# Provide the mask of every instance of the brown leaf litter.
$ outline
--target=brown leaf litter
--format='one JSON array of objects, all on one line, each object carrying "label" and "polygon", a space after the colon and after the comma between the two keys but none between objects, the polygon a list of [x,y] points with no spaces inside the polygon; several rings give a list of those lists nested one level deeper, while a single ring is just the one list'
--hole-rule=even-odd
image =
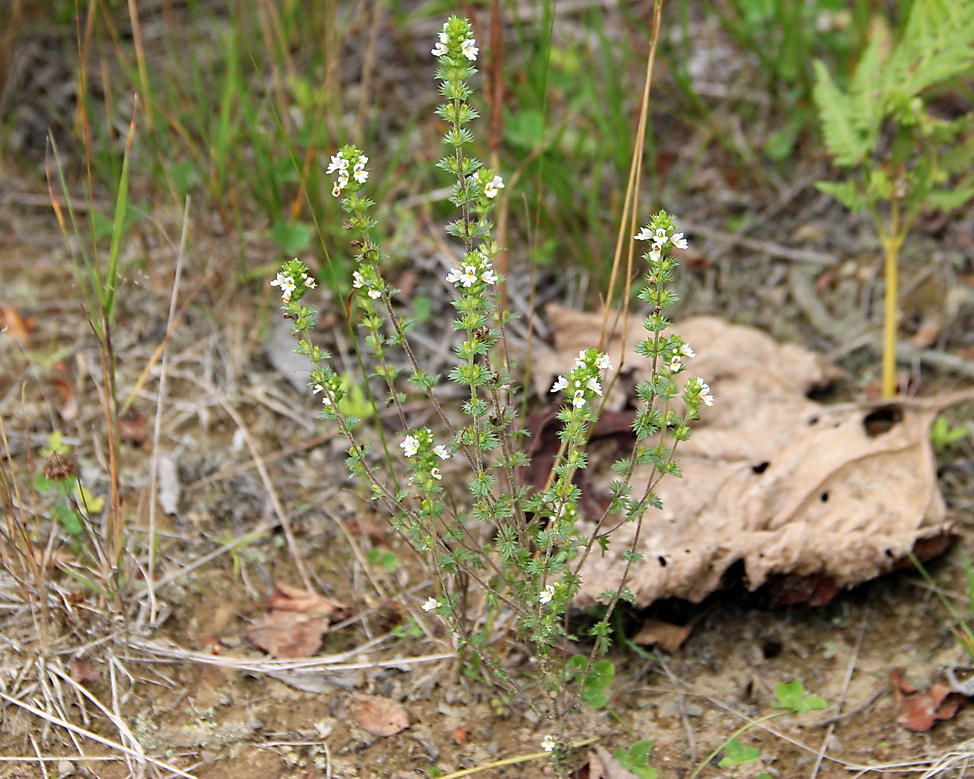
[{"label": "brown leaf litter", "polygon": [[895,669],[889,673],[889,680],[895,696],[898,722],[906,729],[919,732],[929,731],[937,721],[951,719],[966,700],[965,696],[957,692],[952,692],[950,687],[939,683],[933,683],[926,691],[921,691],[904,679],[903,669]]},{"label": "brown leaf litter", "polygon": [[323,636],[330,626],[333,619],[343,619],[350,611],[349,606],[326,597],[297,588],[282,582],[276,582],[268,604],[271,610],[269,614],[253,625],[247,634],[248,639],[258,647],[278,658],[295,658],[312,656],[321,648]]},{"label": "brown leaf litter", "polygon": [[354,720],[357,725],[372,735],[379,737],[387,737],[397,734],[409,726],[409,720],[408,713],[399,703],[389,698],[377,695],[355,694],[351,702],[351,713]]},{"label": "brown leaf litter", "polygon": [[[583,569],[578,605],[587,605],[618,584],[626,565],[621,556],[638,532],[637,550],[644,555],[626,582],[640,607],[667,596],[699,602],[742,566],[744,582],[753,590],[781,576],[819,577],[814,594],[820,603],[839,590],[892,570],[921,541],[941,540],[941,551],[950,535],[950,524],[936,478],[936,462],[930,440],[930,425],[942,409],[974,400],[972,390],[930,399],[894,399],[883,403],[825,405],[807,397],[844,374],[824,358],[797,344],[780,344],[761,330],[697,316],[673,327],[697,353],[680,377],[699,376],[710,384],[715,402],[695,425],[692,439],[680,445],[676,456],[684,479],[667,478],[654,487],[664,509],[648,513],[641,526],[621,523],[606,555],[592,554]],[[555,376],[568,370],[579,350],[592,346],[603,318],[552,305],[546,311],[555,334],[553,351],[534,357],[536,389],[545,395]],[[644,333],[638,320],[631,316],[627,327],[619,320],[604,348],[621,373],[607,395],[607,408],[619,413],[632,408],[635,385],[648,377],[648,361],[632,352],[632,343]],[[634,496],[648,490],[653,473],[644,467],[633,476]],[[608,495],[608,476],[587,475],[586,490]]]}]

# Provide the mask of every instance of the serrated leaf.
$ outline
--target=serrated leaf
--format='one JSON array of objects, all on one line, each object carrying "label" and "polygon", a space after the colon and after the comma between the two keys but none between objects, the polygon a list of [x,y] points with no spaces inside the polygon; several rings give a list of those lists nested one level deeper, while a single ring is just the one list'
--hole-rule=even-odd
[{"label": "serrated leaf", "polygon": [[951,211],[963,205],[974,196],[974,186],[967,186],[949,190],[934,190],[927,195],[926,201],[926,205],[932,208],[939,208],[947,211]]},{"label": "serrated leaf", "polygon": [[847,96],[837,87],[823,62],[817,60],[813,63],[816,75],[816,84],[813,90],[813,97],[818,109],[824,137],[829,151],[833,155],[835,164],[841,167],[851,167],[859,164],[870,148],[855,126],[853,109]]}]

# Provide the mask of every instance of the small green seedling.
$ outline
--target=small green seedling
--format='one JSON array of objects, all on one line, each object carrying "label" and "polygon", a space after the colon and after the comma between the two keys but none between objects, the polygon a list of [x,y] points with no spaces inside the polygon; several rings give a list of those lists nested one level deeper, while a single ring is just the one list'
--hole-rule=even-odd
[{"label": "small green seedling", "polygon": [[946,417],[941,414],[936,417],[932,425],[930,434],[932,443],[936,451],[940,453],[952,444],[969,436],[971,432],[967,426],[952,426]]},{"label": "small green seedling", "polygon": [[732,738],[724,745],[724,756],[720,761],[718,765],[723,768],[734,767],[751,764],[760,758],[760,752],[757,748],[743,745],[738,738]]},{"label": "small green seedling", "polygon": [[[736,731],[722,744],[702,761],[687,779],[695,779],[723,750],[724,756],[719,763],[720,767],[734,767],[754,762],[760,755],[759,750],[753,747],[746,747],[740,742],[739,737],[760,724],[788,713],[799,714],[826,708],[827,702],[821,697],[807,694],[800,680],[796,679],[788,683],[778,683],[776,690],[776,700],[771,707],[778,710],[745,724]],[[760,774],[759,779],[768,775]]]},{"label": "small green seedling", "polygon": [[618,748],[613,755],[622,768],[630,772],[640,779],[657,779],[659,773],[648,764],[654,744],[652,740],[639,740],[629,749],[622,747]]},{"label": "small green seedling", "polygon": [[827,707],[827,703],[823,697],[807,694],[800,679],[794,679],[791,683],[778,683],[776,690],[777,702],[771,704],[773,708],[799,714],[815,710],[820,710]]},{"label": "small green seedling", "polygon": [[366,559],[371,566],[380,568],[387,572],[391,572],[395,570],[398,564],[398,559],[395,554],[387,550],[383,550],[376,547],[367,550]]}]

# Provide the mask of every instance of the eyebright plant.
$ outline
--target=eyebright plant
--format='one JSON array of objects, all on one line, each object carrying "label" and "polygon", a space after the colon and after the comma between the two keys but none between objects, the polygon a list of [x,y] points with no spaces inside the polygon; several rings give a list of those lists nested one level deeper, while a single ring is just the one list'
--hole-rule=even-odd
[{"label": "eyebright plant", "polygon": [[[633,425],[636,441],[629,456],[616,463],[611,503],[603,514],[583,524],[575,475],[588,466],[586,446],[614,369],[608,355],[593,348],[583,349],[550,390],[558,398],[561,448],[544,489],[534,490],[521,476],[529,460],[523,445],[525,433],[518,415],[520,390],[510,360],[506,330],[511,314],[498,308],[496,254],[491,213],[504,187],[503,178],[467,152],[474,138],[467,126],[479,115],[470,102],[479,49],[468,20],[454,16],[445,23],[431,51],[443,101],[435,112],[448,125],[443,137],[446,154],[436,165],[454,179],[450,200],[460,215],[444,229],[456,240],[460,258],[443,279],[454,295],[455,362],[446,379],[464,388],[459,416],[443,407],[434,391],[444,377],[425,373],[407,336],[408,324],[394,305],[397,292],[382,276],[385,260],[366,190],[369,158],[355,146],[342,146],[328,164],[356,254],[352,280],[353,321],[361,331],[359,350],[395,410],[400,432],[395,446],[387,444],[382,426],[376,426],[382,453],[370,450],[361,421],[347,413],[345,384],[330,364],[330,355],[309,340],[317,313],[302,301],[315,284],[307,265],[296,259],[286,261],[272,284],[281,291],[284,315],[292,322],[298,348],[312,363],[310,391],[321,399],[320,417],[336,424],[348,447],[347,465],[391,523],[427,562],[434,579],[434,591],[418,606],[444,620],[468,672],[517,693],[550,722],[541,744],[559,775],[565,775],[564,760],[569,750],[565,716],[583,700],[602,706],[614,671],[609,661],[596,659],[611,646],[611,616],[619,601],[633,599],[625,583],[641,555],[632,544],[617,587],[605,593],[606,613],[590,631],[591,651],[568,661],[558,646],[576,639],[567,632],[566,612],[580,588],[582,567],[593,550],[605,551],[613,531],[628,521],[641,526],[647,511],[662,504],[652,489],[662,476],[680,476],[674,457],[678,444],[691,436],[691,424],[714,399],[703,379],[681,377],[694,351],[677,335],[667,332],[670,323],[663,312],[678,300],[669,286],[677,262],[669,253],[687,244],[666,212],[657,213],[635,238],[648,241],[646,282],[640,296],[652,309],[644,324],[648,334],[635,349],[652,364],[652,377],[635,388],[641,403]],[[539,669],[537,684],[513,677],[488,647],[499,624],[512,621],[519,637],[530,644]],[[408,390],[425,398],[439,419],[435,429],[413,424],[405,406]],[[636,467],[651,468],[656,476],[638,494],[630,482]],[[462,480],[466,472],[465,495],[455,488]]]}]

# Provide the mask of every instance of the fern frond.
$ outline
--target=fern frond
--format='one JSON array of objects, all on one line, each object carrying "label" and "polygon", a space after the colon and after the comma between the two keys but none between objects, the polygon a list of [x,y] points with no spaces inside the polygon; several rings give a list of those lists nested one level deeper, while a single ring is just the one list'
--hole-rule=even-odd
[{"label": "fern frond", "polygon": [[820,61],[814,61],[816,84],[813,90],[813,98],[818,108],[826,144],[830,152],[835,158],[835,163],[842,167],[852,167],[860,163],[870,147],[855,126],[854,113],[848,97],[836,85],[824,64]]}]

